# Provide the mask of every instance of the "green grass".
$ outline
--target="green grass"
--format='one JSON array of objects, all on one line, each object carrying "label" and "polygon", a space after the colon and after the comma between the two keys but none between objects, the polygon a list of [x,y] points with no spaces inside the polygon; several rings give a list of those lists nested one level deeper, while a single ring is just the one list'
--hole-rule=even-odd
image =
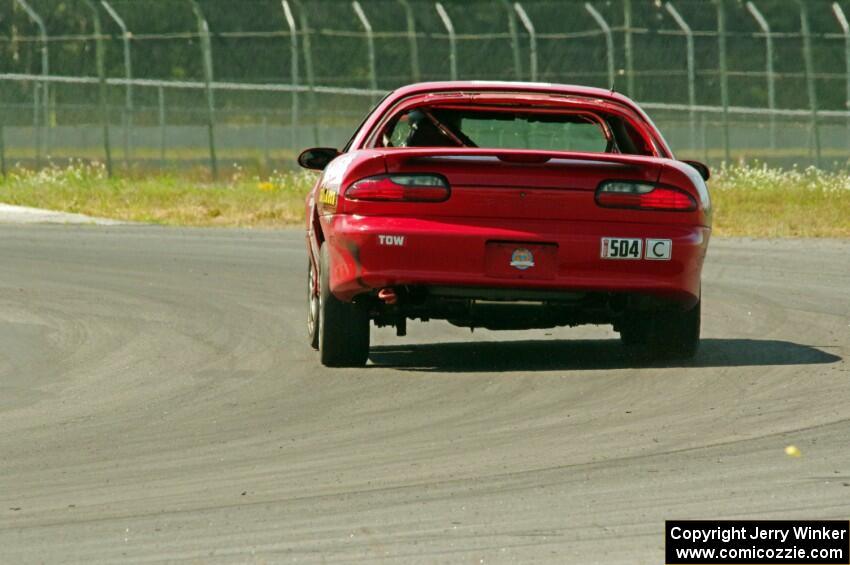
[{"label": "green grass", "polygon": [[315,176],[308,173],[274,173],[260,177],[236,166],[225,180],[215,183],[205,180],[206,173],[169,173],[136,175],[108,178],[102,165],[77,162],[67,167],[50,167],[37,172],[24,169],[15,170],[0,181],[0,202],[11,204],[65,211],[115,219],[171,225],[197,226],[260,227],[278,227],[298,223],[304,215],[304,198]]},{"label": "green grass", "polygon": [[[280,227],[301,223],[304,212],[304,198],[315,178],[311,173],[272,173],[263,175],[236,167],[230,170],[226,179],[216,183],[209,182],[203,172],[167,172],[107,178],[103,165],[78,162],[65,167],[54,166],[40,171],[16,169],[0,180],[0,202],[79,213],[116,219],[172,225],[199,226]],[[714,206],[714,234],[722,236],[785,237],[850,237],[850,171],[827,172],[813,168],[784,170],[758,165],[725,167],[716,170],[709,184]]]},{"label": "green grass", "polygon": [[714,205],[714,234],[724,236],[779,237],[850,237],[850,171],[829,172],[813,168],[784,170],[763,165],[725,167],[718,169],[709,184],[710,191]]}]

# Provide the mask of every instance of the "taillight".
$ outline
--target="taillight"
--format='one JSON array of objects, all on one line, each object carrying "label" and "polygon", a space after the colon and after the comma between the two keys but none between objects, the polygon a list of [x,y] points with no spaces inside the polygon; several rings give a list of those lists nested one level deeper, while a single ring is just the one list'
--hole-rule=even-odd
[{"label": "taillight", "polygon": [[350,200],[371,201],[419,202],[440,202],[448,199],[450,192],[447,180],[440,175],[428,174],[391,174],[368,177],[355,182],[345,191],[345,197]]},{"label": "taillight", "polygon": [[678,189],[637,182],[610,181],[604,183],[597,189],[596,196],[597,204],[604,207],[649,210],[692,211],[697,207],[695,199],[689,194]]}]

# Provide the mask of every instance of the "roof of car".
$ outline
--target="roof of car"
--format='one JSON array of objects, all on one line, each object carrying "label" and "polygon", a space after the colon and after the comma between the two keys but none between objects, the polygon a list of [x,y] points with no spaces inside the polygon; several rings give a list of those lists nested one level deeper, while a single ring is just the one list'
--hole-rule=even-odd
[{"label": "roof of car", "polygon": [[535,82],[485,81],[436,81],[410,84],[396,89],[393,94],[404,96],[432,92],[466,90],[480,91],[484,90],[530,92],[574,95],[603,98],[623,102],[631,106],[635,104],[631,99],[613,90],[586,86]]}]

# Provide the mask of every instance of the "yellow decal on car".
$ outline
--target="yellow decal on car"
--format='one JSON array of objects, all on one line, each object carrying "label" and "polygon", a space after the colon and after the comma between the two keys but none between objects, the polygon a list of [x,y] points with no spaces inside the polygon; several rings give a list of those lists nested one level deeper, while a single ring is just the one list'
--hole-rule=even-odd
[{"label": "yellow decal on car", "polygon": [[324,188],[320,190],[320,195],[319,202],[333,208],[337,206],[338,195],[336,192]]}]

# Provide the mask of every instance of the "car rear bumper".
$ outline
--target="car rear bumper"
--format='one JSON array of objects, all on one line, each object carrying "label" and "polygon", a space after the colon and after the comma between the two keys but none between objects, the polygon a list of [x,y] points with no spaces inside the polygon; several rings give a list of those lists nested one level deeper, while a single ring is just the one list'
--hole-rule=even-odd
[{"label": "car rear bumper", "polygon": [[[350,300],[360,294],[385,287],[422,286],[476,287],[624,293],[650,295],[688,307],[696,303],[700,294],[700,275],[710,235],[710,228],[698,226],[578,221],[546,221],[455,218],[404,218],[398,217],[337,215],[326,217],[325,235],[331,258],[330,286],[333,293],[342,300]],[[671,260],[614,260],[601,258],[601,240],[606,237],[672,240]],[[488,242],[546,251],[548,263],[523,270],[491,264],[508,258],[488,250]]]}]

